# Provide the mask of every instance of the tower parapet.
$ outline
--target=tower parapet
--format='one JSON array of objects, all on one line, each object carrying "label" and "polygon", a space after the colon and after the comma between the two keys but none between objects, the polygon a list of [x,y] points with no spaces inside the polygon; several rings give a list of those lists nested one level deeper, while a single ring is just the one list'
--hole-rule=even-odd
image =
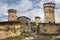
[{"label": "tower parapet", "polygon": [[44,5],[43,3],[44,9],[44,14],[45,16],[44,17],[45,23],[55,23],[55,16],[54,15],[55,3],[45,3]]}]

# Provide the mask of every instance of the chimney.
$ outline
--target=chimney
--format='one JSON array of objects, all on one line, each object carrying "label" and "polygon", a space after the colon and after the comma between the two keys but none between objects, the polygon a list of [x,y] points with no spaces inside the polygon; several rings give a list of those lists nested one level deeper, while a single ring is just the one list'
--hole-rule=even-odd
[{"label": "chimney", "polygon": [[40,23],[40,17],[36,16],[38,17],[35,17],[35,20],[36,24]]}]

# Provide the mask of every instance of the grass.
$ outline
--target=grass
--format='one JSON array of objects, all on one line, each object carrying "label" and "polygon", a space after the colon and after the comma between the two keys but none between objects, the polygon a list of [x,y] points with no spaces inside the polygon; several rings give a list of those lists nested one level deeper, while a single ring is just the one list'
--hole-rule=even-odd
[{"label": "grass", "polygon": [[56,38],[55,40],[60,40],[60,38]]},{"label": "grass", "polygon": [[18,39],[22,40],[26,38],[27,37],[35,36],[37,34],[31,33],[25,33],[27,34],[18,35],[20,36],[9,37],[8,40],[20,40]]},{"label": "grass", "polygon": [[9,37],[9,40],[16,40],[20,38],[20,36],[17,36],[13,37]]}]

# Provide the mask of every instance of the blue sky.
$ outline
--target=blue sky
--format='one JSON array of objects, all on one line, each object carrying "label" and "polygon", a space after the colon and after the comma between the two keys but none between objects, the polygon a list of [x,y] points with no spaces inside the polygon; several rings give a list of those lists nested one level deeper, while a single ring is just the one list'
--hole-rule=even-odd
[{"label": "blue sky", "polygon": [[[25,16],[30,18],[31,19],[33,20],[31,21],[35,21],[34,18],[35,20],[35,16],[37,16],[41,17],[41,21],[43,22],[44,22],[44,15],[43,8],[43,4],[46,3],[51,2],[56,3],[55,14],[55,21],[56,23],[60,23],[60,18],[59,20],[60,16],[60,0],[59,1],[57,0],[0,0],[0,21],[7,21],[8,19],[8,14],[7,10],[10,9],[16,9],[17,10],[17,14],[15,14],[19,17],[20,16]],[[43,21],[42,21],[42,20],[43,20]]]}]

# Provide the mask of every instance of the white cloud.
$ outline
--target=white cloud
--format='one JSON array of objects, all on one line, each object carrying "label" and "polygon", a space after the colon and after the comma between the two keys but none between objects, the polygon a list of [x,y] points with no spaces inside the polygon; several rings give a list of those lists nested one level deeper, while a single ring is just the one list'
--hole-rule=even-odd
[{"label": "white cloud", "polygon": [[55,3],[60,3],[60,0],[55,0]]},{"label": "white cloud", "polygon": [[7,21],[7,17],[8,13],[7,14],[8,5],[6,3],[4,4],[0,2],[0,21]]},{"label": "white cloud", "polygon": [[5,4],[1,6],[0,7],[0,14],[2,14],[7,15],[8,13],[7,12],[8,6],[9,5]]},{"label": "white cloud", "polygon": [[19,11],[23,11],[27,10],[32,7],[32,4],[27,0],[22,0],[19,4],[15,5],[14,4],[10,5],[9,10],[10,8],[17,9]]}]

